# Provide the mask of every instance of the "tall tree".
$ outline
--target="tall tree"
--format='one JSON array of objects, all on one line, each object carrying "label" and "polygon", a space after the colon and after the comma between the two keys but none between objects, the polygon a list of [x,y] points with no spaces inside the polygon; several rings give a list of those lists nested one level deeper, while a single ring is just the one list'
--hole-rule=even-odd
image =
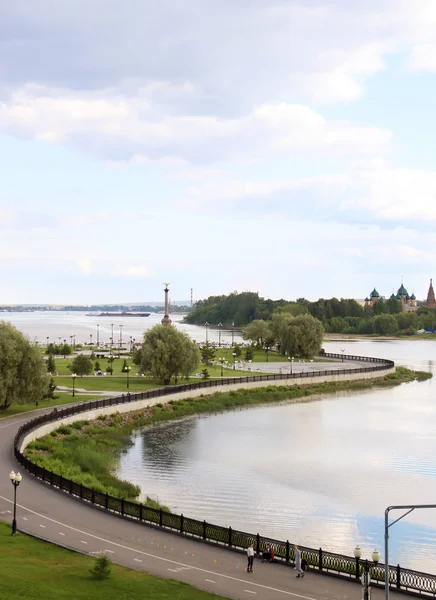
[{"label": "tall tree", "polygon": [[72,373],[74,373],[80,376],[88,375],[92,372],[93,368],[93,364],[92,360],[88,357],[84,355],[79,355],[74,358],[71,365],[68,366]]},{"label": "tall tree", "polygon": [[271,337],[271,331],[269,325],[266,321],[262,320],[256,319],[243,328],[243,338],[251,340],[256,343],[258,347],[264,347],[265,341]]},{"label": "tall tree", "polygon": [[291,319],[280,333],[280,350],[282,354],[286,353],[290,356],[297,356],[309,358],[319,353],[322,343],[324,330],[321,322],[310,315],[302,315]]},{"label": "tall tree", "polygon": [[48,358],[46,362],[47,370],[47,372],[51,373],[55,371],[56,370],[56,366],[54,358],[52,353],[48,353]]},{"label": "tall tree", "polygon": [[145,332],[141,351],[142,357],[141,367],[143,371],[151,374],[159,381],[166,385],[170,384],[172,377],[177,384],[178,377],[187,377],[197,368],[200,362],[200,352],[196,344],[185,334],[179,331],[174,326],[161,325],[157,325]]},{"label": "tall tree", "polygon": [[4,410],[13,404],[19,404],[36,403],[42,399],[48,388],[49,379],[44,359],[37,347],[33,346],[25,336],[9,323],[0,321],[0,410]]}]

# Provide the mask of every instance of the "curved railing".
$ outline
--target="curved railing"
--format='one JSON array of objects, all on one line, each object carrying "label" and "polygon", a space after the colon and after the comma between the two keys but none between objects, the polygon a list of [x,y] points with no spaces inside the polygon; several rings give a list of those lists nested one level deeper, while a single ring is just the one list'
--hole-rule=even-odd
[{"label": "curved railing", "polygon": [[[140,393],[86,402],[39,416],[27,422],[18,429],[14,442],[14,454],[16,458],[27,471],[39,479],[90,504],[126,518],[195,538],[229,547],[236,550],[244,549],[253,544],[258,554],[264,551],[268,542],[272,545],[276,561],[289,565],[294,565],[295,547],[288,541],[279,541],[256,534],[244,532],[156,509],[137,503],[114,497],[87,487],[65,478],[33,463],[24,456],[20,449],[21,442],[28,433],[47,423],[56,421],[92,410],[135,402],[139,400],[159,398],[181,392],[213,387],[218,388],[223,385],[305,378],[374,372],[389,370],[395,366],[393,361],[375,358],[325,353],[322,356],[328,359],[367,362],[372,365],[358,368],[324,371],[315,371],[282,375],[277,374],[223,379],[161,388]],[[382,585],[384,581],[385,565],[326,551],[300,546],[302,557],[306,560],[308,568],[326,574],[358,581],[363,571],[367,571],[373,583]],[[436,576],[403,568],[399,566],[389,566],[389,581],[392,588],[396,590],[420,595],[436,596]]]}]

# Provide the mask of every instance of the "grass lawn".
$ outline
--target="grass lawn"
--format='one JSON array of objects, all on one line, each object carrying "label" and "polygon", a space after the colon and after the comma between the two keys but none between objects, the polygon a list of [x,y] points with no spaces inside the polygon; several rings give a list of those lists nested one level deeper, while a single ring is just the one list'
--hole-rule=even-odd
[{"label": "grass lawn", "polygon": [[211,600],[223,597],[204,592],[181,582],[159,578],[145,573],[132,570],[113,564],[111,576],[106,581],[96,581],[89,572],[96,559],[72,552],[48,543],[37,540],[20,533],[12,537],[10,533],[10,526],[0,522],[0,548],[1,558],[0,577],[1,599],[8,600],[107,600],[145,600],[151,598],[155,600]]},{"label": "grass lawn", "polygon": [[[232,364],[235,357],[233,356],[234,348],[217,348],[214,360],[218,361],[222,358]],[[284,356],[275,351],[270,350],[268,353],[268,361],[273,362],[282,362],[290,364],[287,356]],[[255,350],[253,353],[253,357],[252,361],[255,363],[260,363],[267,362],[267,353],[263,350]],[[246,363],[248,362],[245,358],[246,349],[241,347],[241,355],[237,359],[238,361],[242,360]],[[317,357],[312,360],[315,362],[335,362],[337,361]],[[298,359],[296,359],[297,363]]]},{"label": "grass lawn", "polygon": [[35,404],[19,405],[13,405],[4,411],[0,411],[0,419],[15,415],[20,415],[20,414],[32,411],[36,409],[48,408],[81,401],[92,400],[97,398],[100,396],[92,395],[77,395],[73,399],[71,393],[61,393],[56,391],[55,394],[60,396],[58,399],[52,400],[43,400],[39,402],[37,407]]}]

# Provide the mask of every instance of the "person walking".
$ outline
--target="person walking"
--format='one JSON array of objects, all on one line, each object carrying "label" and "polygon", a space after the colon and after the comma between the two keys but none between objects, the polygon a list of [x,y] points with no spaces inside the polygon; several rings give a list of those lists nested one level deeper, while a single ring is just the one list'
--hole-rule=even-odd
[{"label": "person walking", "polygon": [[304,572],[302,568],[302,561],[301,552],[298,547],[299,546],[295,546],[295,568],[297,572],[296,578],[303,578],[304,576]]},{"label": "person walking", "polygon": [[247,557],[248,561],[247,566],[247,572],[253,572],[254,551],[254,549],[253,544],[251,544],[247,549]]}]

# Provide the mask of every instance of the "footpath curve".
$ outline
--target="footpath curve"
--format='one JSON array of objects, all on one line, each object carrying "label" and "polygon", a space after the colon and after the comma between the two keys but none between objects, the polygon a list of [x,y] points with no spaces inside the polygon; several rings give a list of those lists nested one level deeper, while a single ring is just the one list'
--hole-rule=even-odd
[{"label": "footpath curve", "polygon": [[[117,518],[113,514],[98,510],[60,491],[41,484],[37,479],[24,474],[23,481],[18,490],[18,529],[35,536],[90,555],[106,551],[113,561],[132,568],[144,570],[156,575],[178,579],[202,589],[233,598],[248,598],[256,595],[269,600],[293,596],[308,600],[316,600],[355,597],[360,592],[355,583],[322,576],[316,573],[310,573],[303,580],[295,579],[293,570],[256,561],[254,574],[247,574],[244,569],[246,561],[244,555],[194,540],[184,538],[165,531]],[[11,520],[12,492],[8,477],[10,470],[17,470],[17,463],[13,454],[13,443],[18,431],[28,420],[28,414],[17,417],[11,417],[0,422],[0,516],[6,520]],[[131,410],[137,402],[117,406],[117,411],[125,407]],[[374,590],[376,600],[383,598],[383,590]],[[277,383],[285,384],[290,377],[276,377]],[[393,364],[384,364],[384,373],[393,369]],[[233,383],[233,389],[249,386]],[[43,415],[49,412],[42,410],[37,413]],[[108,410],[115,411],[112,405]],[[180,392],[186,398],[186,392]],[[39,431],[38,436],[45,434]]]}]

